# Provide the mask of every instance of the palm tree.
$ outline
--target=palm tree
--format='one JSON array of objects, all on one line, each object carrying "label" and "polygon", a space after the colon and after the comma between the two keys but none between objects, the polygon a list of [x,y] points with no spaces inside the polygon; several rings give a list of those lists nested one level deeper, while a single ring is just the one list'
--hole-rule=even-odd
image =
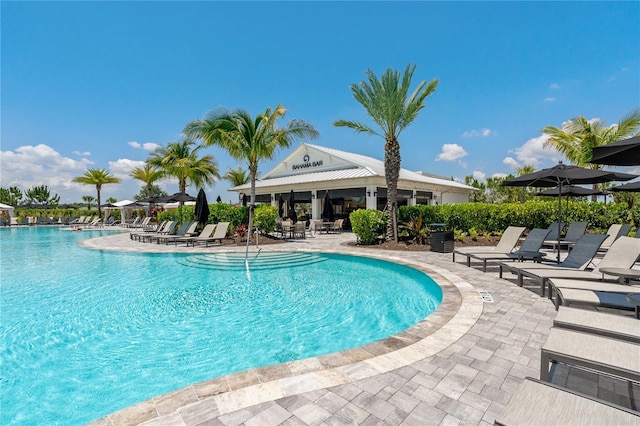
[{"label": "palm tree", "polygon": [[257,176],[259,161],[266,159],[272,159],[277,149],[290,147],[293,142],[305,138],[317,138],[319,134],[313,126],[302,120],[295,119],[290,121],[283,127],[278,126],[277,121],[285,116],[286,110],[282,105],[278,105],[274,110],[267,108],[264,113],[256,115],[255,120],[246,110],[238,109],[233,111],[223,108],[209,112],[203,120],[197,120],[190,122],[185,126],[184,133],[188,136],[202,140],[206,146],[216,145],[224,149],[235,159],[247,161],[251,186],[249,220],[249,229],[252,229],[252,214],[255,203],[255,184]]},{"label": "palm tree", "polygon": [[74,182],[89,185],[96,185],[97,195],[98,213],[101,217],[101,206],[100,208],[101,201],[100,192],[101,194],[102,185],[114,183],[120,183],[121,179],[111,175],[109,171],[105,169],[92,168],[86,171],[83,176],[77,177],[72,180]]},{"label": "palm tree", "polygon": [[[543,146],[552,148],[564,155],[570,162],[578,166],[594,169],[601,169],[602,165],[588,162],[592,158],[593,148],[605,145],[637,135],[640,127],[640,109],[636,109],[621,118],[617,124],[607,126],[605,122],[598,119],[587,120],[584,116],[578,116],[564,122],[561,127],[547,126],[542,129],[543,133],[550,137]],[[598,185],[594,183],[593,188],[597,189]]]},{"label": "palm tree", "polygon": [[[163,171],[157,167],[147,163],[145,163],[143,167],[138,167],[134,168],[130,174],[134,179],[142,181],[147,192],[147,197],[152,197],[154,193],[154,183],[163,177],[164,175]],[[147,215],[150,216],[151,214],[151,203],[149,203],[147,210]]]},{"label": "palm tree", "polygon": [[[238,168],[233,169],[229,168],[226,173],[222,175],[222,179],[229,181],[234,187],[246,184],[249,181],[250,177],[247,171],[240,166],[236,167]],[[239,201],[241,201],[243,194],[239,194]]]},{"label": "palm tree", "polygon": [[213,155],[206,155],[198,157],[199,152],[203,146],[194,147],[195,143],[192,139],[185,138],[179,141],[170,142],[166,147],[157,148],[149,157],[146,161],[148,165],[159,168],[162,172],[162,176],[172,176],[177,178],[180,192],[186,193],[187,184],[191,183],[198,187],[214,183],[219,176],[219,172]]},{"label": "palm tree", "polygon": [[398,140],[399,134],[414,121],[421,109],[425,107],[425,99],[434,92],[438,84],[438,80],[433,80],[428,84],[423,80],[413,92],[409,93],[411,82],[415,67],[408,64],[401,79],[400,73],[389,68],[379,79],[370,69],[366,72],[367,80],[350,86],[354,97],[365,109],[367,113],[380,128],[380,133],[368,125],[353,121],[343,120],[334,121],[335,126],[352,128],[358,133],[365,133],[385,138],[385,153],[384,160],[387,189],[387,240],[398,241],[397,223],[397,184],[401,167],[400,146]]},{"label": "palm tree", "polygon": [[94,197],[90,195],[84,195],[86,196],[82,196],[82,200],[87,203],[87,210],[91,210],[91,203],[96,200],[95,197]]}]

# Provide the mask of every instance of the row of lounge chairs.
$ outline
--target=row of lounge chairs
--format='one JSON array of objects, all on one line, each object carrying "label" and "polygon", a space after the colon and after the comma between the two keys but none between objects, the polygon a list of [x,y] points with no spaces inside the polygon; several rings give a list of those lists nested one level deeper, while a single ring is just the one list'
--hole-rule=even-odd
[{"label": "row of lounge chairs", "polygon": [[166,221],[161,223],[155,228],[146,230],[142,232],[130,232],[130,239],[137,241],[150,243],[154,242],[167,244],[172,243],[177,246],[180,243],[184,243],[188,246],[195,246],[199,244],[204,244],[208,247],[211,244],[220,243],[227,238],[227,234],[230,222],[221,222],[217,224],[206,224],[199,233],[196,233],[198,222],[184,222],[176,231],[177,221]]},{"label": "row of lounge chairs", "polygon": [[550,383],[550,364],[558,362],[617,377],[623,381],[640,382],[640,328],[637,320],[607,313],[562,307],[558,312],[546,342],[541,346],[540,379],[527,377],[513,396],[503,413],[494,421],[497,425],[543,425],[547,424],[570,425],[640,425],[640,413],[630,408],[623,406],[555,384]]}]

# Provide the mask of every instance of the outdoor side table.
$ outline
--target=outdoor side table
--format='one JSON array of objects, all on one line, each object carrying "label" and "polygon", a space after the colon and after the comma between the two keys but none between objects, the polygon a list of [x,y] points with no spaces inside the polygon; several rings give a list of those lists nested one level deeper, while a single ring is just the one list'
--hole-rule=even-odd
[{"label": "outdoor side table", "polygon": [[630,280],[640,280],[640,270],[624,268],[603,268],[599,270],[602,274],[603,281],[605,274],[619,277],[621,283],[630,284]]},{"label": "outdoor side table", "polygon": [[640,293],[633,293],[635,294],[631,294],[627,295],[627,301],[635,305],[635,315],[636,319],[640,319]]},{"label": "outdoor side table", "polygon": [[519,250],[512,253],[511,254],[516,257],[518,261],[532,260],[538,263],[541,263],[543,257],[545,257],[548,253],[537,251],[525,251]]}]

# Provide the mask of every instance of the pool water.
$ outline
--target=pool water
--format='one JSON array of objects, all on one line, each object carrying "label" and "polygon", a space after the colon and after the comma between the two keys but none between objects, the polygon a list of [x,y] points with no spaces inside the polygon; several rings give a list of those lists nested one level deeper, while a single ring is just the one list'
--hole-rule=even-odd
[{"label": "pool water", "polygon": [[110,231],[68,232],[55,227],[0,228],[0,265],[1,277],[0,344],[1,424],[82,424],[152,397],[195,383],[241,370],[322,355],[370,343],[409,328],[434,311],[443,297],[440,289],[428,275],[408,267],[374,259],[323,253],[251,253],[248,274],[243,259],[236,254],[141,254],[97,251],[78,247],[75,242]]}]

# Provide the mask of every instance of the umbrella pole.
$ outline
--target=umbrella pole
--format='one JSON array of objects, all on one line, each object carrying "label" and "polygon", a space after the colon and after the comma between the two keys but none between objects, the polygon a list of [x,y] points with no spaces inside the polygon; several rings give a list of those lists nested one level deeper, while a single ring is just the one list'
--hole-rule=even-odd
[{"label": "umbrella pole", "polygon": [[558,235],[557,256],[557,263],[560,263],[560,252],[561,248],[560,241],[561,235],[562,207],[561,203],[562,193],[562,182],[560,181],[559,189],[558,204]]}]

